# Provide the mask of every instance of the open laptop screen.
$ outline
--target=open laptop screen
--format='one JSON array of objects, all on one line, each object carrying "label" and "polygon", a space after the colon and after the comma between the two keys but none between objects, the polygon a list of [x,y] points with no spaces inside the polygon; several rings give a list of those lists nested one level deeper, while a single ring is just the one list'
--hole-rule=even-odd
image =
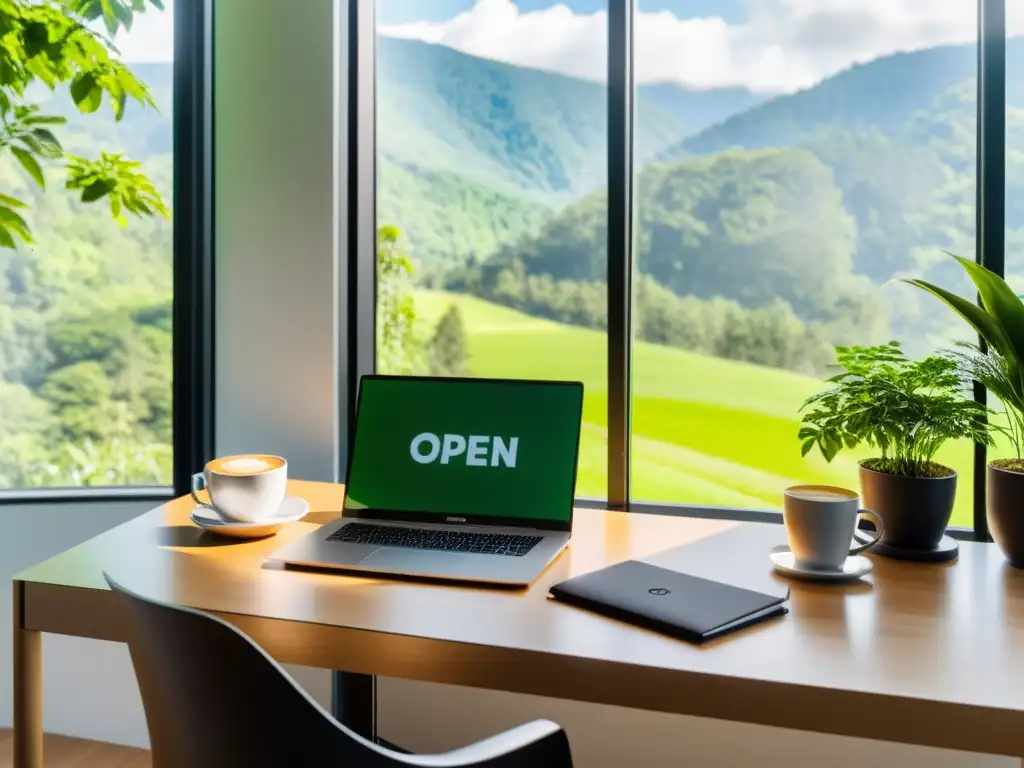
[{"label": "open laptop screen", "polygon": [[534,382],[530,381],[367,376],[362,379],[354,441],[350,457],[345,512],[366,516],[445,522],[524,524],[568,529],[573,502],[584,386],[577,382]]}]

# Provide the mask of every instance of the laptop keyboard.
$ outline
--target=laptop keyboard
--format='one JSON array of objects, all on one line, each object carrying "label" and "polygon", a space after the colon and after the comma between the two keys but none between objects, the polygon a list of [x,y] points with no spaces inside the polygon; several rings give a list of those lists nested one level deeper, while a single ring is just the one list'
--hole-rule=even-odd
[{"label": "laptop keyboard", "polygon": [[488,534],[457,531],[383,526],[359,523],[348,523],[329,536],[328,540],[374,545],[455,552],[490,554],[520,557],[526,555],[543,537],[537,536],[502,534]]}]

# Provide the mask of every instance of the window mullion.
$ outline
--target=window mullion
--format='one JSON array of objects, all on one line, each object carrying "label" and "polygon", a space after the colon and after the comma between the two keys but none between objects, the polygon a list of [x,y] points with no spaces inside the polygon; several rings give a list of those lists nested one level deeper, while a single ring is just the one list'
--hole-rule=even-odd
[{"label": "window mullion", "polygon": [[611,507],[624,508],[629,505],[630,455],[631,307],[633,184],[633,97],[634,93],[632,28],[634,0],[610,0],[608,18],[608,191],[607,232],[608,392],[608,502]]}]

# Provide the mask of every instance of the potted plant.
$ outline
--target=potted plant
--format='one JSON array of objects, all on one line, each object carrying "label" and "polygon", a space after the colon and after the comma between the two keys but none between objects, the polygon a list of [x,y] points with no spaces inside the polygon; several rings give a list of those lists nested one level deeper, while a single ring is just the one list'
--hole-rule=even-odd
[{"label": "potted plant", "polygon": [[1002,278],[972,261],[950,254],[962,265],[978,290],[980,305],[927,282],[919,280],[906,280],[941,299],[970,324],[987,345],[961,344],[960,360],[963,371],[994,394],[1002,404],[1005,419],[1001,429],[1009,438],[1016,457],[991,460],[987,472],[987,520],[993,538],[1012,566],[1024,569],[1024,466],[1024,337],[1024,304]]},{"label": "potted plant", "polygon": [[989,445],[991,438],[985,415],[988,409],[964,394],[969,384],[953,356],[932,356],[919,361],[907,360],[898,341],[871,347],[836,347],[838,365],[844,370],[827,381],[833,387],[808,399],[802,407],[803,423],[799,435],[804,456],[816,446],[830,463],[841,450],[867,445],[881,454],[859,462],[862,504],[882,517],[885,529],[877,553],[907,559],[943,559],[928,556],[940,547],[953,509],[957,477],[954,470],[934,461],[935,453],[948,440],[965,436]]}]

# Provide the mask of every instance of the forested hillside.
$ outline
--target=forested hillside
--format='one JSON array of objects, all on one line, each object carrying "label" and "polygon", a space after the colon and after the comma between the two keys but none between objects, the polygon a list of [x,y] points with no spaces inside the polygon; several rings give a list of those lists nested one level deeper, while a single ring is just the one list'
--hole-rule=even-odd
[{"label": "forested hillside", "polygon": [[[171,225],[164,219],[140,220],[121,230],[105,206],[79,204],[52,179],[46,194],[34,195],[30,218],[37,242],[15,251],[0,249],[0,436],[0,487],[31,487],[56,485],[157,484],[169,482],[171,466]],[[147,169],[168,200],[171,192],[171,157],[163,155],[148,158]],[[20,184],[17,171],[9,165],[0,167],[0,189]],[[84,146],[83,134],[74,139]]]},{"label": "forested hillside", "polygon": [[[890,281],[904,275],[923,276],[969,295],[967,281],[942,250],[974,254],[976,47],[958,46],[890,56],[846,70],[806,91],[769,100],[679,142],[641,170],[637,177],[638,271],[677,296],[709,301],[721,298],[751,312],[779,302],[830,342],[878,340],[893,335],[903,338],[918,353],[963,334],[962,326],[946,313],[934,312],[927,297]],[[505,297],[528,293],[526,277],[545,276],[569,293],[604,280],[605,193],[597,191],[568,206],[533,235],[503,249],[488,267],[453,276],[451,286],[478,286],[472,290],[520,309],[528,303]],[[1017,83],[1008,92],[1008,249],[1024,246],[1024,209],[1016,202],[1023,181],[1024,89]],[[1024,65],[1024,42],[1013,39],[1008,46],[1010,59]],[[725,355],[759,361],[764,355],[733,351]],[[574,323],[563,309],[550,309],[547,315]],[[699,349],[678,333],[680,347]],[[582,322],[600,328],[599,319]]]}]

